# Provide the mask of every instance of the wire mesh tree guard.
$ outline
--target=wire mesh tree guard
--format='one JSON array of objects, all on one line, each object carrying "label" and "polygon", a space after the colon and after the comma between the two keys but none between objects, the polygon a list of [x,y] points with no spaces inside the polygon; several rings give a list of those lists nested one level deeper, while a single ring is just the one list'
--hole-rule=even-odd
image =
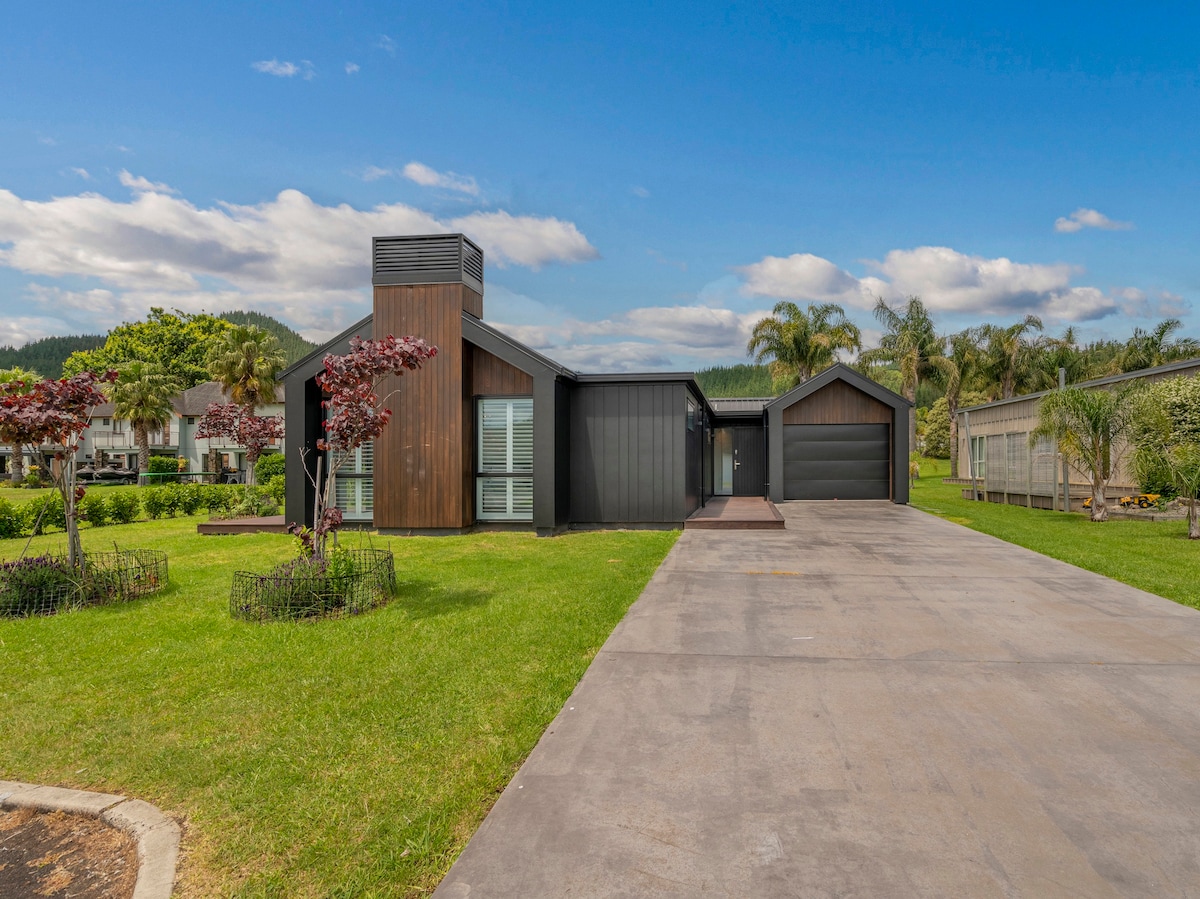
[{"label": "wire mesh tree guard", "polygon": [[130,601],[157,591],[169,583],[167,555],[159,550],[118,550],[113,552],[84,554],[82,569],[71,565],[66,556],[48,554],[0,564],[0,617],[24,617],[54,614],[94,605],[104,605]]},{"label": "wire mesh tree guard", "polygon": [[283,564],[266,575],[240,571],[234,573],[230,604],[230,615],[237,619],[262,621],[279,620],[308,620],[357,615],[386,604],[395,593],[396,583],[393,554],[386,549],[339,550],[331,559],[302,558]]}]

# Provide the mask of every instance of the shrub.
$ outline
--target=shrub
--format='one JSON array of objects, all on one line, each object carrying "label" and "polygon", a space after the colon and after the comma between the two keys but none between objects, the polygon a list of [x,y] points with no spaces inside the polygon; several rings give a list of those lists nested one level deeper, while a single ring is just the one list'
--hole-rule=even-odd
[{"label": "shrub", "polygon": [[107,524],[111,516],[108,500],[105,496],[96,490],[90,490],[78,501],[77,508],[80,519],[86,521],[93,527],[101,527]]},{"label": "shrub", "polygon": [[239,503],[228,511],[228,518],[261,517],[279,514],[279,506],[265,489],[255,486],[246,486],[243,492]]},{"label": "shrub", "polygon": [[190,483],[177,488],[179,492],[179,508],[182,514],[189,516],[196,514],[205,504],[205,485],[194,483]]},{"label": "shrub", "polygon": [[113,522],[124,524],[131,523],[137,520],[141,509],[141,504],[138,494],[132,490],[113,490],[107,496],[109,514]]},{"label": "shrub", "polygon": [[177,515],[182,503],[182,492],[179,484],[172,484],[163,488],[162,503],[164,512],[171,517],[175,517]]},{"label": "shrub", "polygon": [[[151,478],[150,482],[154,484],[161,484],[178,481],[178,460],[172,456],[151,456],[148,460],[148,472],[155,475],[163,475]],[[173,477],[167,475],[175,475]]]},{"label": "shrub", "polygon": [[29,525],[26,513],[27,509],[25,505],[15,505],[4,499],[0,498],[0,539],[10,539],[23,536],[28,529]]},{"label": "shrub", "polygon": [[166,488],[157,486],[146,488],[142,491],[142,505],[148,517],[152,520],[156,520],[162,517],[167,510]]},{"label": "shrub", "polygon": [[286,461],[284,455],[280,453],[270,453],[260,457],[254,467],[256,484],[266,485],[273,477],[285,475]]},{"label": "shrub", "polygon": [[72,606],[78,598],[79,586],[74,573],[63,559],[46,555],[0,564],[0,616],[19,617],[35,614],[49,614]]},{"label": "shrub", "polygon": [[236,485],[203,485],[205,500],[204,505],[207,510],[214,513],[226,513],[240,500],[240,494]]},{"label": "shrub", "polygon": [[32,516],[31,525],[35,536],[41,535],[49,528],[65,530],[66,526],[65,507],[60,493],[54,492],[39,500],[35,500],[28,504]]},{"label": "shrub", "polygon": [[285,501],[286,491],[286,479],[284,475],[280,474],[272,477],[267,481],[264,488],[268,494],[278,506],[282,507]]}]

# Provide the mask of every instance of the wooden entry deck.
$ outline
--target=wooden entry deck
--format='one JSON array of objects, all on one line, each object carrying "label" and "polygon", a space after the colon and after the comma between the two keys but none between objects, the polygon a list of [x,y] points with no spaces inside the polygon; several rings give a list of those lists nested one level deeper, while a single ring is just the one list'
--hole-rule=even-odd
[{"label": "wooden entry deck", "polygon": [[692,514],[684,523],[685,529],[782,529],[786,526],[783,517],[771,502],[761,497],[727,496],[711,497],[705,505]]}]

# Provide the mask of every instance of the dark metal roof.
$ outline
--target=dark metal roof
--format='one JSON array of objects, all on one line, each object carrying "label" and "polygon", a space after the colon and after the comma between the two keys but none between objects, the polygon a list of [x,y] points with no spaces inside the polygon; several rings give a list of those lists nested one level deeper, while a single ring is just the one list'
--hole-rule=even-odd
[{"label": "dark metal roof", "polygon": [[[323,363],[324,356],[330,352],[330,348],[350,339],[354,336],[372,337],[373,331],[373,312],[355,323],[335,337],[320,346],[285,369],[277,378],[282,383],[294,376],[296,372],[311,368],[314,363]],[[322,366],[318,364],[317,368],[305,375],[305,379],[315,373]]]},{"label": "dark metal roof", "polygon": [[771,400],[766,404],[766,408],[786,408],[826,386],[836,380],[842,380],[872,397],[898,410],[910,408],[914,403],[840,362],[826,369],[806,382]]},{"label": "dark metal roof", "polygon": [[[1178,372],[1185,372],[1194,368],[1200,374],[1200,358],[1175,362],[1131,372],[1078,382],[1070,386],[1090,389],[1156,375],[1167,375]],[[1053,390],[1045,390],[962,408],[957,411],[963,412],[994,407],[1043,397]]]},{"label": "dark metal roof", "polygon": [[716,414],[754,414],[761,413],[765,407],[774,398],[708,398],[708,402]]},{"label": "dark metal roof", "polygon": [[541,367],[559,375],[573,379],[577,377],[576,373],[519,342],[503,332],[484,322],[464,310],[462,316],[463,338],[520,369],[528,374],[534,374],[530,367]]},{"label": "dark metal roof", "polygon": [[435,234],[373,237],[373,254],[372,284],[377,286],[446,283],[462,282],[483,295],[484,254],[481,248],[462,234]]}]

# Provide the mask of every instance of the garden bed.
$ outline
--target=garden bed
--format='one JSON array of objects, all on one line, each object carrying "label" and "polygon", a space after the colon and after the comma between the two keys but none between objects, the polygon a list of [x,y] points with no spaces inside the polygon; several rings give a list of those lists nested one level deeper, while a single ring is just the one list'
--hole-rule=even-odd
[{"label": "garden bed", "polygon": [[153,593],[168,583],[168,565],[166,553],[156,550],[141,549],[86,554],[82,571],[72,568],[64,556],[47,554],[0,565],[0,617],[23,617],[54,614],[88,606],[125,602]]},{"label": "garden bed", "polygon": [[394,595],[396,584],[393,553],[387,550],[365,549],[350,550],[335,549],[327,559],[301,558],[282,564],[266,575],[240,571],[234,573],[229,612],[235,618],[247,620],[302,620],[357,615],[383,605]]}]

